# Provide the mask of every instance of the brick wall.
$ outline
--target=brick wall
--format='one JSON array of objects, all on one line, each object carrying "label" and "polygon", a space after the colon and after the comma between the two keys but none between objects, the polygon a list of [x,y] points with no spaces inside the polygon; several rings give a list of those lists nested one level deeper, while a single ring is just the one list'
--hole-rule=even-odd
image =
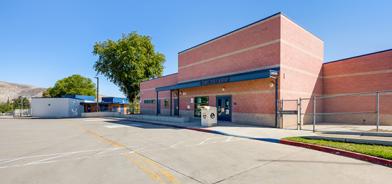
[{"label": "brick wall", "polygon": [[[280,13],[268,18],[179,53],[178,58],[179,73],[141,83],[142,113],[155,114],[156,104],[143,104],[144,99],[156,99],[156,93],[155,88],[183,82],[267,68],[280,67],[279,88],[279,100],[292,100],[300,98],[308,98],[321,95],[335,95],[362,92],[368,92],[384,90],[392,90],[392,50],[364,56],[347,59],[337,62],[323,64],[324,50],[324,42]],[[216,95],[231,95],[233,103],[232,122],[244,122],[274,126],[274,89],[270,87],[271,79],[258,80],[230,83],[185,89],[180,90],[184,93],[180,97],[180,115],[193,117],[194,104],[191,103],[191,98],[198,96],[208,96],[210,105],[215,106]],[[352,97],[318,100],[316,106],[318,112],[374,111],[375,95],[363,97]],[[373,123],[375,118],[374,114],[331,116],[317,116],[317,121]],[[392,124],[392,95],[382,94],[381,100],[382,124]],[[312,122],[313,103],[309,100],[302,103],[303,123],[308,123]],[[159,98],[161,102],[161,114],[167,115],[170,111],[169,106],[164,107],[164,100],[170,98],[170,91],[159,92]],[[286,115],[280,121],[280,127],[290,127],[296,125],[296,116]],[[289,103],[284,105],[288,109],[296,109],[296,103]],[[173,95],[174,100],[177,95]]]},{"label": "brick wall", "polygon": [[181,82],[193,80],[215,76],[224,75],[268,67],[277,66],[279,63],[279,56],[280,22],[279,18],[281,15],[279,14],[232,33],[178,54],[178,66],[179,70],[178,81]]},{"label": "brick wall", "polygon": [[270,86],[271,79],[259,79],[257,80],[253,80],[241,82],[237,82],[215,85],[191,88],[181,90],[183,94],[180,97],[180,103],[181,115],[192,117],[194,116],[194,104],[191,99],[200,96],[209,96],[209,106],[216,106],[216,96],[221,96],[230,95],[232,98],[232,122],[248,123],[266,126],[275,126],[274,116],[274,102],[275,98],[274,93],[274,88]]},{"label": "brick wall", "polygon": [[[155,114],[156,112],[156,102],[152,104],[146,104],[145,105],[144,100],[150,99],[152,100],[156,100],[156,88],[159,87],[165,86],[174,85],[177,83],[177,78],[178,74],[177,73],[173,74],[154,79],[142,82],[140,85],[140,93],[141,101],[140,105],[141,109],[141,113],[146,114]],[[166,107],[164,107],[164,99],[169,99],[170,97],[170,92],[168,91],[164,91],[159,93],[159,97],[158,97],[161,101],[161,107],[163,114],[167,113],[168,112]]]},{"label": "brick wall", "polygon": [[[323,106],[324,112],[334,113],[337,112],[364,112],[360,114],[324,116],[324,121],[327,122],[346,123],[365,124],[370,124],[374,125],[376,121],[375,111],[376,109],[376,98],[375,94],[363,95],[349,95],[354,93],[383,91],[388,90],[392,90],[392,50],[351,58],[341,60],[334,62],[327,63],[323,65],[324,95],[337,95],[338,97],[329,98],[323,100]],[[381,124],[385,124],[392,125],[392,94],[386,94],[382,93],[380,99]]]},{"label": "brick wall", "polygon": [[[281,66],[280,77],[280,99],[293,100],[300,98],[308,98],[314,95],[320,95],[322,92],[322,88],[321,69],[323,61],[323,41],[296,24],[284,16],[281,16],[281,41],[280,45],[281,51],[280,68]],[[296,116],[290,115],[285,115],[281,126],[288,127],[296,126]],[[304,112],[306,113],[302,121],[306,123],[311,122],[310,114],[312,107],[308,102],[304,102],[302,107]],[[290,110],[296,109],[296,102],[284,102],[285,107]]]}]

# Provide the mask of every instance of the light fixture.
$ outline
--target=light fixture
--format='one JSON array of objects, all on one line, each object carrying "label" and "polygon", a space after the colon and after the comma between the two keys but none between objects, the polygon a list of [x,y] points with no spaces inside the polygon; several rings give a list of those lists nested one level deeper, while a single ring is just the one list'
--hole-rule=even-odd
[{"label": "light fixture", "polygon": [[271,82],[270,80],[269,87],[273,88],[275,84],[272,80]]},{"label": "light fixture", "polygon": [[279,72],[275,70],[270,70],[270,78],[277,79],[279,76]]},{"label": "light fixture", "polygon": [[225,87],[223,85],[222,90],[223,91],[225,91]]}]

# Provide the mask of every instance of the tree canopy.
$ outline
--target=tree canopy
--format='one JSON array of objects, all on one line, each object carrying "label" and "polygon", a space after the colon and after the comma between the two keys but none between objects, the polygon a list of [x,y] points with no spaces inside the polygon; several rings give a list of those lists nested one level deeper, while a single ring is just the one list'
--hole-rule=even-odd
[{"label": "tree canopy", "polygon": [[4,103],[0,103],[0,113],[4,113],[11,112],[15,109],[19,109],[23,108],[26,109],[30,108],[30,102],[28,98],[19,96],[18,98],[12,99],[12,101],[8,100]]},{"label": "tree canopy", "polygon": [[98,42],[94,44],[93,54],[98,56],[98,59],[95,64],[94,67],[98,74],[102,74],[115,84],[120,87],[121,91],[126,95],[131,102],[135,102],[140,90],[140,82],[149,79],[161,76],[163,71],[163,64],[165,60],[165,55],[155,51],[154,46],[151,41],[151,37],[138,34],[135,32],[123,36],[118,40],[114,41],[109,39],[109,40],[102,42]]},{"label": "tree canopy", "polygon": [[95,90],[96,90],[95,84],[93,83],[91,79],[76,74],[71,76],[70,76],[60,80],[58,80],[52,88],[48,88],[47,90],[43,92],[43,96],[46,97],[61,97],[64,95],[81,95],[96,96]]}]

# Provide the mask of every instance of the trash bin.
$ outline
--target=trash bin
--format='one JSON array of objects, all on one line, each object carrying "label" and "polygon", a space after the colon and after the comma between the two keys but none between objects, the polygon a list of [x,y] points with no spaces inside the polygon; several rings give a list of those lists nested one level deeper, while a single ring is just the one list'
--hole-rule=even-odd
[{"label": "trash bin", "polygon": [[217,111],[216,107],[208,106],[202,106],[201,109],[201,125],[209,127],[209,126],[213,126],[217,125]]}]

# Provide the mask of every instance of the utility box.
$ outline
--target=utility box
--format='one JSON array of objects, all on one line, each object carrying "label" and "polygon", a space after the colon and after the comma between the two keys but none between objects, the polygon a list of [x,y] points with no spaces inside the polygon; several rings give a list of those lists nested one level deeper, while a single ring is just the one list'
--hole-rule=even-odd
[{"label": "utility box", "polygon": [[217,125],[217,109],[216,107],[208,106],[202,106],[201,109],[201,125],[209,127],[209,126],[213,126]]}]

